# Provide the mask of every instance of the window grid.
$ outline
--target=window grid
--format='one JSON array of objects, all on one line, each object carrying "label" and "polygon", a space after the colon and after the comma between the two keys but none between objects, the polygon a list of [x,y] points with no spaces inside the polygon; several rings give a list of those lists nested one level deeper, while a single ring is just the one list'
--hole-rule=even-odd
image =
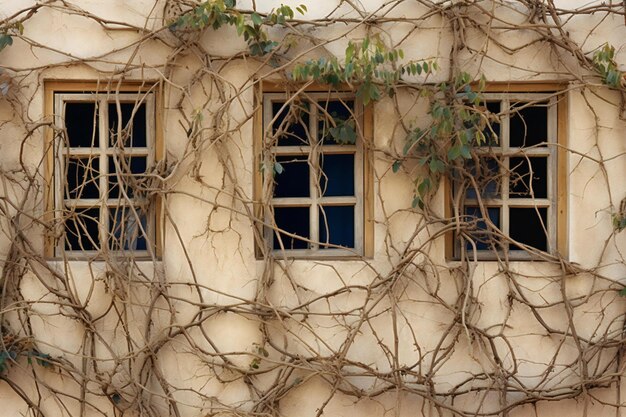
[{"label": "window grid", "polygon": [[[306,93],[306,101],[317,104],[309,107],[308,133],[313,144],[298,146],[279,146],[265,142],[264,146],[272,156],[272,160],[281,156],[306,156],[309,169],[309,197],[275,197],[271,198],[272,213],[266,213],[265,222],[274,227],[265,229],[265,238],[272,249],[275,240],[273,208],[290,207],[309,207],[309,238],[311,242],[308,249],[290,249],[286,247],[284,252],[290,256],[299,257],[343,257],[363,254],[363,146],[361,138],[363,106],[351,93]],[[357,139],[355,145],[322,145],[318,142],[319,136],[320,107],[323,102],[339,101],[354,101],[353,111],[356,119]],[[319,213],[326,206],[354,206],[354,248],[320,248],[320,243]],[[322,196],[319,181],[321,174],[320,157],[322,155],[335,155],[350,154],[354,155],[354,196]],[[272,130],[272,123],[275,117],[273,103],[285,103],[282,111],[286,111],[290,103],[283,93],[265,93],[263,105],[264,132],[266,137]],[[326,230],[330,232],[326,218]]]},{"label": "window grid", "polygon": [[[139,218],[138,208],[142,205],[150,208],[143,214],[147,222],[145,226],[136,221],[139,236],[145,236],[148,250],[132,250],[136,256],[147,256],[153,251],[150,245],[154,238],[155,219],[152,213],[153,208],[145,200],[124,195],[123,179],[117,176],[119,195],[116,199],[109,196],[109,179],[112,174],[109,165],[109,158],[118,163],[114,172],[118,175],[122,172],[119,159],[131,157],[146,157],[146,169],[154,160],[154,127],[152,118],[155,114],[154,96],[150,93],[128,94],[108,94],[55,93],[54,104],[56,117],[55,124],[66,131],[65,119],[66,120],[67,103],[94,103],[97,114],[97,137],[94,129],[90,147],[74,147],[66,146],[66,137],[60,137],[55,143],[56,150],[54,182],[55,186],[54,204],[57,215],[65,218],[68,212],[76,210],[97,209],[99,213],[98,221],[98,241],[94,244],[100,250],[74,250],[65,248],[65,238],[63,233],[59,234],[62,238],[57,240],[55,247],[55,255],[59,257],[62,253],[79,254],[83,256],[94,256],[105,251],[117,252],[109,247],[109,240],[114,231],[110,231],[111,221],[110,215],[111,211],[117,216],[119,208],[129,209],[135,221]],[[136,106],[144,103],[146,108],[145,115],[146,147],[128,146],[123,148],[110,143],[109,126],[109,105],[114,104],[119,111],[117,103],[130,103]],[[98,198],[69,198],[69,186],[66,182],[68,166],[65,162],[78,158],[89,158],[89,167],[94,160],[98,161],[97,177],[99,194]],[[126,126],[121,126],[122,119],[118,116],[117,133]],[[98,147],[93,147],[94,139],[98,140]],[[65,230],[65,222],[60,222]],[[81,239],[89,236],[85,235]]]},{"label": "window grid", "polygon": [[[480,200],[486,211],[490,208],[500,208],[500,230],[506,236],[510,236],[510,208],[535,208],[537,214],[540,219],[538,209],[547,208],[546,224],[542,225],[546,236],[547,252],[552,254],[557,250],[556,233],[557,214],[556,209],[557,187],[557,150],[554,146],[557,142],[557,98],[552,95],[531,93],[523,94],[492,94],[486,93],[484,97],[486,102],[500,102],[500,132],[498,146],[490,146],[484,149],[477,149],[478,156],[494,157],[501,160],[498,170],[500,181],[500,198],[488,197],[481,196]],[[546,157],[547,193],[545,198],[511,198],[510,181],[511,157],[522,157],[527,161],[531,157]],[[545,105],[547,109],[547,137],[545,143],[528,147],[511,147],[511,132],[510,121],[515,112],[512,108],[513,104],[532,105]],[[527,251],[515,249],[515,244],[503,243],[508,252],[509,259],[517,260],[530,259],[534,256]],[[455,252],[457,258],[466,256],[471,250],[466,248],[465,244],[461,244],[460,239],[456,239]],[[478,257],[484,260],[495,259],[498,255],[491,250],[477,250]],[[479,199],[465,197],[461,214],[465,215],[465,207],[479,207]]]}]

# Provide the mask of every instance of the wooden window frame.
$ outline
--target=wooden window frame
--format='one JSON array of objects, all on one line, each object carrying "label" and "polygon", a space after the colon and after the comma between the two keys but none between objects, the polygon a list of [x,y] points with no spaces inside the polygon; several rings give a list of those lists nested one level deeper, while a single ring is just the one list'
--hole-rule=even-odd
[{"label": "wooden window frame", "polygon": [[[544,256],[521,250],[515,251],[508,251],[506,259],[513,261],[549,260],[549,258],[560,257],[567,259],[569,250],[567,238],[568,217],[567,200],[567,155],[568,109],[567,83],[492,83],[487,85],[484,93],[485,99],[504,102],[505,108],[512,101],[549,101],[548,118],[548,145],[518,152],[509,152],[509,116],[504,117],[502,125],[504,142],[495,153],[485,152],[485,155],[503,156],[508,167],[509,158],[520,156],[548,156],[548,192],[545,199],[515,199],[511,207],[549,207],[547,216],[549,220],[547,242],[548,248]],[[457,261],[465,257],[465,248],[462,249],[454,231],[445,234],[445,244],[446,260]],[[500,228],[504,234],[508,235],[508,182],[504,181],[502,193],[504,201],[498,201],[503,212],[501,218],[507,217],[501,221]],[[446,218],[451,218],[453,214],[453,185],[447,179],[444,184]],[[505,258],[502,251],[485,250],[477,252],[477,261],[492,261]],[[482,198],[486,208],[491,207],[489,199]],[[469,257],[474,257],[470,252]]]},{"label": "wooden window frame", "polygon": [[[156,82],[139,81],[117,82],[110,84],[91,81],[65,81],[51,80],[44,82],[45,110],[46,118],[57,128],[64,129],[64,114],[57,111],[68,102],[97,102],[99,114],[99,146],[91,148],[66,148],[61,138],[55,137],[55,129],[47,128],[45,136],[46,165],[45,169],[46,189],[45,197],[46,203],[45,221],[49,224],[56,224],[55,228],[45,238],[44,252],[47,258],[54,259],[60,258],[82,260],[97,259],[104,254],[115,256],[129,254],[138,259],[152,259],[160,257],[162,236],[160,224],[161,201],[159,197],[150,197],[149,208],[147,215],[147,250],[113,250],[108,248],[96,250],[68,250],[64,248],[64,225],[61,219],[65,205],[87,208],[88,203],[100,210],[99,222],[99,244],[102,245],[108,235],[109,217],[103,215],[103,211],[113,207],[131,206],[133,204],[121,198],[103,200],[102,194],[107,192],[108,184],[106,176],[100,175],[99,182],[100,198],[86,200],[65,198],[64,187],[66,182],[62,179],[64,159],[70,156],[92,156],[99,161],[99,171],[107,170],[108,158],[116,153],[109,145],[108,128],[105,115],[110,103],[146,103],[146,147],[125,148],[123,156],[146,156],[148,169],[163,157],[162,117],[162,97],[160,85]],[[90,149],[87,155],[84,149]]]},{"label": "wooden window frame", "polygon": [[[373,116],[372,105],[365,106],[357,99],[353,90],[346,86],[331,89],[327,86],[314,84],[293,87],[260,81],[255,93],[254,134],[254,187],[255,215],[257,222],[257,239],[255,243],[255,252],[257,259],[261,259],[270,252],[273,256],[294,259],[322,259],[347,260],[373,257],[373,232],[374,228],[373,215],[373,170],[371,150],[373,131]],[[267,147],[264,139],[269,131],[269,117],[272,113],[271,102],[290,100],[288,92],[309,94],[318,99],[329,99],[354,100],[357,112],[362,111],[357,130],[358,137],[356,145],[337,145],[330,153],[338,154],[355,152],[355,196],[327,197],[313,196],[304,198],[273,198],[264,204],[263,197],[264,178],[261,167],[268,152],[277,155],[305,155],[311,148],[306,146]],[[319,233],[317,207],[322,204],[327,205],[355,204],[355,248],[299,249],[273,250],[274,225],[271,211],[273,207],[295,207],[303,205],[311,206],[309,220],[311,234],[310,238],[314,243]],[[313,189],[313,175],[311,171],[309,187]],[[311,125],[318,125],[311,120]]]}]

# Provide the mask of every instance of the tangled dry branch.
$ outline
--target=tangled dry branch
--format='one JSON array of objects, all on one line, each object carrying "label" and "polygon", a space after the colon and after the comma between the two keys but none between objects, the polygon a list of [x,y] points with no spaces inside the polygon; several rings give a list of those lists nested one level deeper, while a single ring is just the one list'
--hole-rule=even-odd
[{"label": "tangled dry branch", "polygon": [[[339,1],[327,4],[270,9],[255,1],[242,7],[229,0],[139,2],[144,14],[116,14],[64,0],[42,0],[21,9],[8,6],[0,26],[2,163],[1,184],[0,398],[10,398],[23,415],[235,416],[338,415],[344,410],[371,415],[488,416],[542,415],[541,405],[574,399],[582,416],[619,412],[624,338],[623,302],[618,294],[626,267],[623,250],[624,182],[613,177],[625,164],[626,152],[609,130],[624,131],[625,93],[622,50],[605,43],[606,26],[624,35],[624,5],[620,2],[596,3],[565,9],[553,1]],[[278,131],[266,131],[259,150],[251,142],[262,103],[262,83],[284,87],[284,103],[314,103],[313,93],[353,90],[374,112],[374,137],[365,135],[362,126],[339,124],[323,106],[316,110],[338,140],[362,142],[374,176],[373,257],[353,253],[349,260],[296,260],[264,243],[277,227],[271,219],[275,180],[283,170],[273,150],[278,140],[303,115],[292,111]],[[493,110],[481,105],[489,93],[489,82],[507,79],[557,81],[559,87],[526,105],[575,100],[582,113],[591,115],[593,131],[586,144],[553,144],[570,161],[568,177],[583,169],[592,173],[577,190],[605,202],[597,219],[602,237],[583,263],[570,254],[519,246],[532,262],[518,262],[507,249],[517,244],[495,224],[467,218],[460,203],[469,191],[501,186],[512,174],[505,155],[479,149],[497,123],[520,109]],[[90,225],[104,222],[97,215],[47,205],[53,182],[47,163],[53,148],[68,141],[68,131],[42,111],[45,84],[62,79],[93,79],[119,116],[130,79],[140,95],[131,114],[138,114],[150,94],[161,97],[164,156],[137,177],[124,144],[134,133],[121,123],[114,129],[117,181],[121,185],[116,207],[132,207],[136,233],[150,207],[156,207],[155,232],[141,257],[125,246],[124,237],[111,231],[111,243],[93,253],[99,242],[81,243],[84,255],[64,250],[71,220],[77,218],[76,234],[89,235]],[[92,48],[41,37],[44,24],[77,26]],[[89,155],[72,187],[83,191],[102,178]],[[453,235],[470,247],[453,261],[443,256],[444,241]],[[492,252],[491,262],[478,262],[480,247]],[[465,127],[479,133],[478,139],[457,136]],[[48,256],[48,242],[60,241],[60,251]],[[308,158],[309,167],[323,177],[318,160]],[[483,216],[489,207],[477,197]]]}]

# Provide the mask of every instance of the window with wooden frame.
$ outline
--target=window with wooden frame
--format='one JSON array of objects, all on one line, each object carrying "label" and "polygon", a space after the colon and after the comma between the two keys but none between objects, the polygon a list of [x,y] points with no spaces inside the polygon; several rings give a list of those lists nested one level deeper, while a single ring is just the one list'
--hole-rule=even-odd
[{"label": "window with wooden frame", "polygon": [[157,256],[156,199],[149,194],[146,172],[150,170],[158,158],[156,103],[157,95],[155,88],[140,85],[126,84],[116,91],[101,91],[95,83],[46,83],[46,113],[53,115],[54,129],[50,130],[48,149],[48,183],[49,187],[48,210],[57,226],[55,234],[48,240],[47,255],[54,257],[96,257],[106,253],[132,252],[134,256]]},{"label": "window with wooden frame", "polygon": [[459,202],[458,207],[459,218],[464,225],[460,233],[455,233],[453,244],[449,244],[448,250],[455,259],[476,257],[483,260],[502,258],[514,260],[535,259],[542,253],[566,255],[567,249],[565,236],[566,220],[566,175],[564,150],[566,137],[566,95],[546,92],[525,93],[520,85],[519,92],[496,93],[492,92],[484,93],[483,109],[492,121],[484,131],[485,145],[476,147],[476,157],[466,162],[463,175],[455,180],[453,186],[453,199]]},{"label": "window with wooden frame", "polygon": [[352,92],[325,92],[308,90],[295,95],[286,94],[279,86],[267,87],[259,94],[259,113],[257,117],[257,164],[259,168],[256,182],[257,198],[263,208],[259,214],[263,219],[264,250],[295,258],[337,258],[371,256],[373,232],[372,215],[372,188],[371,167],[365,143],[372,131],[371,110],[363,105]]}]

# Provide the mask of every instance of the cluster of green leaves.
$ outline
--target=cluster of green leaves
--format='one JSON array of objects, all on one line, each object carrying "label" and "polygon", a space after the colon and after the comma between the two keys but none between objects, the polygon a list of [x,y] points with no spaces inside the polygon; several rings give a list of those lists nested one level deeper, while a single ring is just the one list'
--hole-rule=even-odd
[{"label": "cluster of green leaves", "polygon": [[1,52],[4,48],[13,44],[13,38],[14,34],[18,33],[18,34],[22,35],[24,30],[23,24],[20,22],[16,22],[11,24],[0,30],[0,50]]},{"label": "cluster of green leaves", "polygon": [[28,350],[21,352],[11,348],[7,350],[0,351],[0,374],[7,372],[9,368],[11,363],[16,361],[19,356],[24,356],[27,358],[28,364],[32,364],[34,358],[38,365],[45,367],[52,367],[52,360],[51,355],[40,352],[35,349]]},{"label": "cluster of green leaves", "polygon": [[622,230],[626,229],[626,214],[614,214],[613,217],[613,225],[615,229],[617,232],[621,232]]},{"label": "cluster of green leaves", "polygon": [[14,361],[17,357],[17,353],[15,351],[11,350],[8,351],[6,350],[0,352],[0,374],[5,372],[9,369],[10,363]]},{"label": "cluster of green leaves", "polygon": [[432,61],[418,63],[410,62],[403,64],[399,61],[405,57],[402,49],[390,49],[378,38],[371,38],[367,37],[361,42],[349,41],[343,62],[336,57],[326,58],[322,57],[316,60],[309,60],[302,64],[298,64],[292,72],[292,78],[296,81],[305,81],[311,79],[317,82],[328,84],[335,86],[344,83],[352,85],[358,85],[356,95],[362,99],[364,104],[378,100],[385,94],[393,96],[395,92],[395,87],[400,81],[403,75],[416,75],[427,74],[438,69],[436,62]]},{"label": "cluster of green leaves", "polygon": [[[173,31],[192,30],[201,30],[209,26],[215,30],[225,25],[234,26],[239,36],[243,36],[248,45],[250,54],[254,56],[262,56],[269,53],[277,47],[278,43],[270,39],[266,30],[266,26],[285,25],[287,20],[294,18],[295,12],[290,6],[282,5],[264,16],[256,12],[249,14],[242,13],[236,9],[236,0],[208,0],[181,16],[168,27]],[[303,4],[294,8],[298,13],[303,14],[307,11],[307,7]]]},{"label": "cluster of green leaves", "polygon": [[269,352],[262,346],[256,343],[253,343],[253,348],[254,352],[260,356],[258,357],[253,358],[249,366],[251,370],[255,370],[259,369],[261,362],[261,357],[268,358],[269,356]]},{"label": "cluster of green leaves", "polygon": [[615,59],[615,48],[607,43],[600,50],[596,51],[593,57],[593,62],[596,69],[599,73],[604,83],[613,88],[619,88],[621,84],[621,81],[624,75],[617,67]]},{"label": "cluster of green leaves", "polygon": [[[409,132],[402,152],[404,159],[393,162],[392,171],[397,172],[400,168],[405,157],[417,157],[419,165],[425,169],[426,173],[415,180],[415,192],[413,200],[413,207],[423,208],[426,197],[437,187],[440,176],[471,157],[472,147],[484,144],[487,140],[487,136],[491,136],[484,110],[480,108],[484,100],[482,93],[484,89],[486,80],[482,76],[476,88],[472,86],[470,74],[460,73],[452,84],[440,83],[432,96],[429,112],[432,121],[427,129],[415,128]],[[493,136],[490,140],[498,140]]]},{"label": "cluster of green leaves", "polygon": [[328,133],[335,143],[344,145],[349,144],[355,144],[357,139],[356,126],[355,120],[352,118],[345,120],[333,114],[331,115],[334,122],[335,126],[328,128]]}]

